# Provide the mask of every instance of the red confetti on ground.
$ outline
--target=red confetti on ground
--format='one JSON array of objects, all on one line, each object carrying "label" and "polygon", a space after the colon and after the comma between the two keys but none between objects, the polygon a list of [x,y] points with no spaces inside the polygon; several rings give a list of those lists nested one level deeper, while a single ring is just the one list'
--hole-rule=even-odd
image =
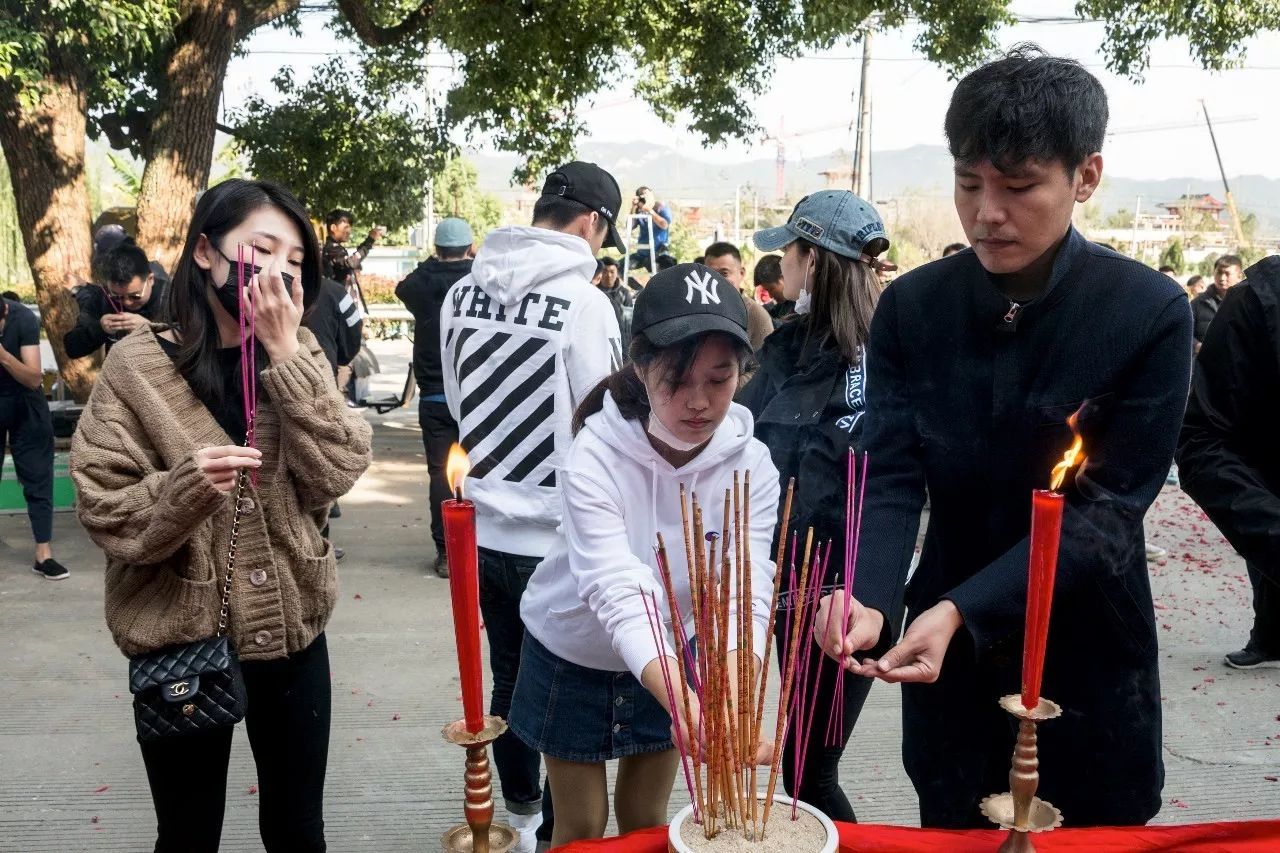
[{"label": "red confetti on ground", "polygon": [[1183,809],[1189,808],[1189,805],[1179,799],[1175,798],[1169,802],[1177,807]]},{"label": "red confetti on ground", "polygon": [[1215,683],[1215,678],[1213,677],[1206,677],[1203,679],[1204,683]]},{"label": "red confetti on ground", "polygon": [[392,721],[396,721],[400,720],[400,714],[396,713],[392,715],[391,719]]},{"label": "red confetti on ground", "polygon": [[103,785],[95,789],[93,793],[98,794],[102,793],[110,789],[110,785]]},{"label": "red confetti on ground", "polygon": [[256,784],[252,784],[248,787],[247,792],[249,795],[253,795],[257,794],[258,790],[258,786]]},{"label": "red confetti on ground", "polygon": [[371,707],[370,708],[374,707],[374,703],[372,699],[367,702],[367,707]]},{"label": "red confetti on ground", "polygon": [[360,689],[354,687],[351,691],[352,696],[353,695],[357,695],[360,693]]},{"label": "red confetti on ground", "polygon": [[363,600],[363,598],[361,594],[357,593],[353,596],[354,600]]},{"label": "red confetti on ground", "polygon": [[98,824],[100,820],[99,816],[95,816],[97,815],[91,817],[91,823],[94,824]]},{"label": "red confetti on ground", "polygon": [[1275,782],[1280,781],[1280,777],[1275,776],[1271,775],[1267,775],[1263,777],[1265,781]]}]

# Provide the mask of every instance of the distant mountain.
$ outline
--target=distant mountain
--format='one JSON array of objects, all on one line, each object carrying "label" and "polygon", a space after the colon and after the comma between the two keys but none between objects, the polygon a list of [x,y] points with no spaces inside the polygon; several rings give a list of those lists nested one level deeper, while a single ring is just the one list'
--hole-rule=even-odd
[{"label": "distant mountain", "polygon": [[[717,162],[713,152],[700,151],[696,157],[659,144],[638,141],[625,143],[587,142],[579,148],[578,157],[604,165],[619,179],[625,198],[643,183],[652,186],[662,198],[710,204],[732,200],[736,187],[756,188],[763,202],[775,199],[775,161],[771,158]],[[953,162],[943,146],[920,145],[902,149],[872,152],[873,201],[904,195],[924,195],[950,199]],[[1140,195],[1143,210],[1152,211],[1158,203],[1171,201],[1187,193],[1207,192],[1223,198],[1221,180],[1213,177],[1175,177],[1156,181],[1107,175],[1097,195],[1104,212],[1133,209]],[[1280,232],[1280,180],[1252,174],[1230,178],[1240,211],[1256,213],[1264,231]],[[787,160],[785,171],[786,194],[791,197],[825,186],[821,171],[849,167],[848,152],[834,151],[822,155]],[[507,198],[518,192],[509,181],[518,161],[517,155],[470,152],[466,156],[478,167],[481,189]]]}]

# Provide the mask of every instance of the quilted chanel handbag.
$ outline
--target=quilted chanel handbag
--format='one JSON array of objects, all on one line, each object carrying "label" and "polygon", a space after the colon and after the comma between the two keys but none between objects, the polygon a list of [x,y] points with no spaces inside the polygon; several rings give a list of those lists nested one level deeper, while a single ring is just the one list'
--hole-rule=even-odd
[{"label": "quilted chanel handbag", "polygon": [[144,741],[188,735],[233,726],[244,717],[246,705],[245,687],[237,657],[225,635],[234,570],[238,532],[243,506],[243,489],[247,475],[242,470],[237,481],[235,507],[217,631],[214,637],[191,643],[172,646],[130,658],[130,682],[138,738]]}]

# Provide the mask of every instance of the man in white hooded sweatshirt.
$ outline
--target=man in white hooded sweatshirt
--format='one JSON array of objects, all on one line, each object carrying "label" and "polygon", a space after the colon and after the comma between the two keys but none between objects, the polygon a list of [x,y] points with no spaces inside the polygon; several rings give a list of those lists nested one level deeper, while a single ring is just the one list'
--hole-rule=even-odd
[{"label": "man in white hooded sweatshirt", "polygon": [[[446,401],[473,466],[463,489],[476,506],[481,606],[489,641],[494,681],[489,713],[507,718],[525,636],[519,603],[530,576],[554,543],[562,516],[556,473],[571,442],[570,421],[580,401],[622,362],[620,329],[608,298],[591,284],[597,254],[604,246],[626,251],[615,224],[622,197],[615,178],[594,164],[574,161],[549,174],[534,209],[532,227],[508,226],[491,231],[477,254],[470,274],[451,287],[441,312],[440,337]],[[539,755],[509,732],[494,742],[494,758],[510,823],[521,835],[521,850],[532,850],[542,808]],[[536,834],[549,840],[549,824]]]}]

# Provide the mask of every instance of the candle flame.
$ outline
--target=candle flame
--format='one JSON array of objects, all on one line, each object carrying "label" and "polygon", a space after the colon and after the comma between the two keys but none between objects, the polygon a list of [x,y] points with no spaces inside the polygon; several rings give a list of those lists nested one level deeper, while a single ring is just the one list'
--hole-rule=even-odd
[{"label": "candle flame", "polygon": [[455,443],[451,446],[446,463],[446,475],[452,491],[460,496],[463,481],[472,468],[468,455],[460,444]]},{"label": "candle flame", "polygon": [[1073,434],[1073,441],[1068,450],[1064,453],[1063,458],[1052,470],[1050,487],[1052,491],[1057,491],[1061,488],[1067,473],[1081,462],[1081,456],[1083,449],[1083,440],[1077,428],[1079,410],[1068,418],[1067,423]]}]

